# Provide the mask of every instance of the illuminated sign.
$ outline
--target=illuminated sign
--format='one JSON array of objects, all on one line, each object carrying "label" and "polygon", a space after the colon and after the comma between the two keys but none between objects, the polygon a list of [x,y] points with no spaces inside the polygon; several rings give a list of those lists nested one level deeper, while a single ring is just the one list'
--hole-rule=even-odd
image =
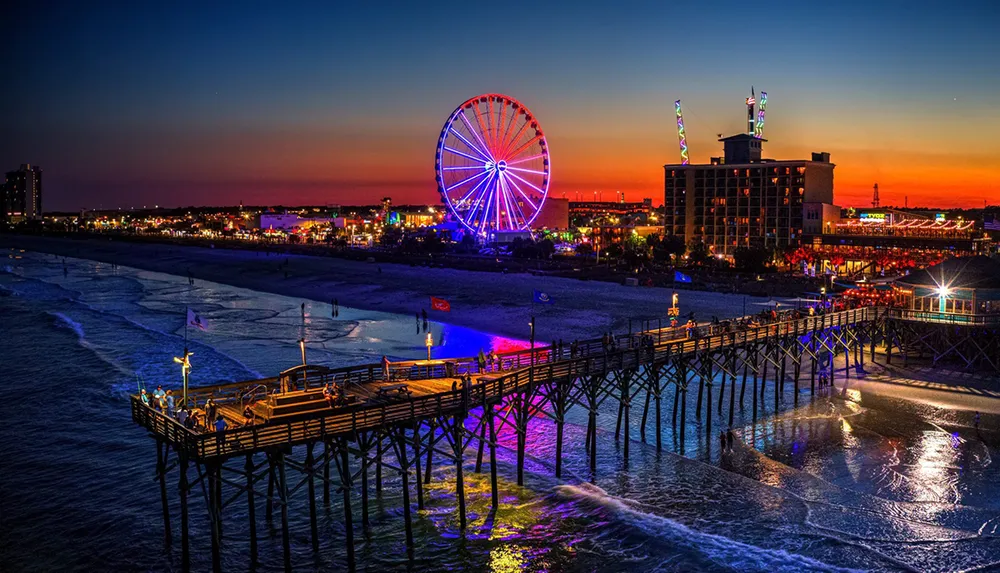
[{"label": "illuminated sign", "polygon": [[938,223],[944,223],[947,219],[946,214],[944,213],[937,213],[935,216],[935,222]]},{"label": "illuminated sign", "polygon": [[859,219],[863,221],[882,222],[886,219],[886,213],[868,213],[864,212],[859,215]]}]

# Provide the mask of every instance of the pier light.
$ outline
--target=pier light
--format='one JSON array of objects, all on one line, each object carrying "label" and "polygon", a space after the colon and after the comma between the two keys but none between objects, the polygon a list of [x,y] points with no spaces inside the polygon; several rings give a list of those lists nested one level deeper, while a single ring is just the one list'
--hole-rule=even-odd
[{"label": "pier light", "polygon": [[433,343],[432,332],[428,331],[425,339],[425,343],[427,350],[427,360],[430,361],[431,359],[431,350]]},{"label": "pier light", "polygon": [[941,286],[937,288],[937,292],[940,297],[944,298],[948,297],[951,293],[951,289],[949,287],[945,286]]},{"label": "pier light", "polygon": [[192,356],[194,352],[191,352],[185,347],[183,358],[175,357],[173,358],[174,362],[180,364],[182,369],[183,389],[182,404],[187,405],[189,373],[192,367],[190,360],[190,356]]}]

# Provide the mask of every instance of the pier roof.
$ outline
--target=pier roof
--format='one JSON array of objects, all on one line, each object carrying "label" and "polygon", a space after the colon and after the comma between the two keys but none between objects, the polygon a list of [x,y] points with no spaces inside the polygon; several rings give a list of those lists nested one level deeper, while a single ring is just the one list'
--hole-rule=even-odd
[{"label": "pier roof", "polygon": [[935,288],[945,286],[952,289],[957,288],[984,290],[1000,289],[1000,262],[991,257],[979,256],[951,258],[931,267],[913,273],[906,277],[899,279],[900,283],[910,286]]}]

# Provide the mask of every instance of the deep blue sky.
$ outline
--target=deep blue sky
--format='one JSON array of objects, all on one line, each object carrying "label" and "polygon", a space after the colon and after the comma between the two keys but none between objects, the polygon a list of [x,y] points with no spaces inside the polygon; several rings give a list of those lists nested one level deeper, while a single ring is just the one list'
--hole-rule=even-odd
[{"label": "deep blue sky", "polygon": [[766,155],[777,158],[804,157],[811,151],[831,151],[836,167],[838,203],[864,200],[874,180],[880,183],[883,200],[973,204],[1000,195],[1000,148],[994,135],[1000,127],[1000,9],[995,2],[767,2],[609,3],[603,6],[568,3],[371,2],[217,3],[88,2],[14,2],[0,13],[4,64],[0,166],[8,169],[29,161],[45,168],[46,210],[155,204],[310,203],[367,203],[389,193],[398,201],[435,201],[432,156],[440,126],[455,106],[479,92],[507,92],[529,106],[545,128],[553,159],[552,194],[621,189],[635,197],[662,195],[662,164],[678,161],[671,102],[683,99],[693,161],[719,154],[714,135],[742,130],[745,112],[741,102],[752,84],[769,92]]}]

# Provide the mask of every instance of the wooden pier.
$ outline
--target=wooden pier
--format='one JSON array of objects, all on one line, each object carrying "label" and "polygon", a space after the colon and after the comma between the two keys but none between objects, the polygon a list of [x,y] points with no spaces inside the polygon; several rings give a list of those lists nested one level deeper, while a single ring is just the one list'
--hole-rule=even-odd
[{"label": "wooden pier", "polygon": [[[254,425],[218,431],[194,431],[132,397],[132,420],[148,430],[157,443],[157,467],[167,544],[172,543],[171,510],[167,493],[168,474],[177,469],[182,569],[190,570],[188,530],[189,493],[202,490],[211,523],[213,569],[220,572],[224,508],[235,503],[248,503],[251,562],[257,562],[256,500],[266,499],[266,520],[270,523],[274,506],[280,511],[285,570],[292,570],[287,500],[306,486],[312,548],[318,552],[317,503],[329,504],[332,486],[343,496],[346,552],[349,568],[354,569],[354,505],[360,501],[361,531],[368,534],[370,489],[380,491],[385,474],[401,477],[406,547],[413,557],[412,504],[424,509],[423,486],[430,482],[432,464],[439,459],[455,465],[459,525],[466,526],[464,479],[468,459],[478,473],[489,467],[493,509],[497,509],[497,432],[508,427],[517,435],[517,484],[524,484],[525,445],[535,419],[547,419],[556,425],[554,476],[561,478],[566,412],[577,408],[587,413],[586,448],[591,472],[596,472],[597,410],[608,400],[618,404],[616,436],[627,464],[633,411],[641,407],[640,439],[645,443],[649,424],[656,449],[663,449],[661,426],[668,423],[679,431],[679,452],[683,454],[685,432],[690,423],[686,397],[689,391],[699,392],[693,415],[711,438],[715,420],[717,430],[733,426],[735,405],[751,402],[754,422],[770,394],[776,408],[786,385],[794,385],[794,402],[806,385],[814,394],[826,371],[843,370],[848,377],[874,358],[876,344],[885,344],[887,357],[912,354],[921,319],[893,309],[869,307],[748,327],[700,326],[693,330],[653,328],[614,337],[613,346],[601,339],[501,354],[502,367],[481,368],[476,358],[394,363],[386,371],[381,364],[332,369],[313,365],[295,367],[274,378],[202,387],[189,391],[189,400],[202,408],[210,397],[229,422],[241,424],[245,407],[253,401]],[[989,359],[1000,364],[995,325],[976,325],[972,328],[993,328],[993,342],[978,341],[994,352]],[[338,404],[331,406],[322,393],[327,385],[342,389]]]}]

